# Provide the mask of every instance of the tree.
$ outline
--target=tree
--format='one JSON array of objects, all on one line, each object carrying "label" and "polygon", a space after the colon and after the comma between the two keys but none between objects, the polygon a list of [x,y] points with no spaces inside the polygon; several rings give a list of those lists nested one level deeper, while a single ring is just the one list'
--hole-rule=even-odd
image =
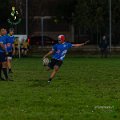
[{"label": "tree", "polygon": [[[29,15],[32,16],[52,16],[57,17],[54,19],[64,20],[68,22],[68,21],[71,22],[72,20],[73,14],[75,9],[76,3],[77,0],[38,0],[32,1],[34,0],[29,0]],[[37,13],[36,11],[37,9]]]},{"label": "tree", "polygon": [[83,34],[84,32],[85,34],[87,30],[87,33],[91,36],[91,40],[95,39],[94,38],[94,34],[98,34],[99,31],[99,34],[104,33],[106,33],[108,31],[108,27],[105,26],[108,26],[108,16],[109,18],[108,9],[108,2],[107,0],[103,1],[99,0],[95,1],[97,0],[78,0],[78,4],[77,4],[75,12],[75,16],[74,23],[82,29],[84,28]]},{"label": "tree", "polygon": [[60,0],[60,2],[59,0],[55,6],[54,13],[54,15],[59,19],[61,19],[66,21],[70,23],[72,23],[73,17],[74,17],[75,9],[77,2],[77,0]]},{"label": "tree", "polygon": [[10,0],[0,0],[0,25],[6,25],[7,24],[7,20],[10,13]]},{"label": "tree", "polygon": [[[105,34],[109,34],[109,0],[96,0],[98,1],[94,0],[78,0],[78,3],[76,7],[75,14],[74,23],[81,28],[85,28],[85,30],[88,30],[89,28],[90,35],[93,34],[99,34],[101,35],[107,33]],[[112,0],[112,28],[113,42],[117,41],[115,40],[117,39],[115,38],[120,39],[119,30],[120,32],[120,20],[119,22],[120,16],[120,0],[115,0],[117,1]],[[92,32],[92,33],[90,32],[91,30]],[[117,42],[119,42],[118,39]]]}]

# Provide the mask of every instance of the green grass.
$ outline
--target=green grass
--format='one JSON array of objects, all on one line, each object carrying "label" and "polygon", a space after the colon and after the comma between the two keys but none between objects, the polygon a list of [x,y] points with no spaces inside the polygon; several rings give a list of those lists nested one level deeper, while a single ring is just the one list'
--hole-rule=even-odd
[{"label": "green grass", "polygon": [[0,120],[115,120],[120,120],[120,58],[110,58],[106,59],[94,58],[66,58],[63,65],[58,73],[55,78],[50,85],[47,82],[50,72],[45,71],[40,58],[24,58],[20,59],[15,59],[13,63],[14,74],[13,75],[14,82],[8,82],[0,81]]}]

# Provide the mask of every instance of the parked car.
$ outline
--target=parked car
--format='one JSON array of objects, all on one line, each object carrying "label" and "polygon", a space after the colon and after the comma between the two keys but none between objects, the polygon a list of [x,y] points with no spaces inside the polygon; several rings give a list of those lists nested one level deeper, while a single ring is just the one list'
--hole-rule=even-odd
[{"label": "parked car", "polygon": [[42,36],[33,36],[31,37],[30,38],[29,44],[32,46],[33,45],[42,46],[42,45],[46,46],[50,46],[58,42],[52,38],[47,36],[43,36],[43,44],[42,41]]}]

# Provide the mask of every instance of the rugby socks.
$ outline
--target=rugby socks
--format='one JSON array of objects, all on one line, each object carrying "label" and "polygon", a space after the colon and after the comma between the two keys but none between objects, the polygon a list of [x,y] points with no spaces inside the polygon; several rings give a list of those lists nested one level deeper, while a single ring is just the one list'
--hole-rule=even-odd
[{"label": "rugby socks", "polygon": [[4,75],[6,80],[8,79],[7,68],[2,68],[3,72]]},{"label": "rugby socks", "polygon": [[12,73],[12,69],[10,67],[9,72],[10,73]]},{"label": "rugby socks", "polygon": [[50,83],[52,79],[53,78],[49,78],[48,83]]},{"label": "rugby socks", "polygon": [[5,80],[2,76],[2,64],[0,64],[0,80]]}]

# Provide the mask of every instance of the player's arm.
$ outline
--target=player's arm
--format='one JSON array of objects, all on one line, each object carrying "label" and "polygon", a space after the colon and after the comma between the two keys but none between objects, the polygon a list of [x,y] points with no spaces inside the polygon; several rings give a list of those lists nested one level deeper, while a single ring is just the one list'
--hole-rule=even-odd
[{"label": "player's arm", "polygon": [[52,48],[53,49],[49,51],[43,58],[43,59],[53,54],[56,50],[57,48],[55,44]]},{"label": "player's arm", "polygon": [[6,53],[6,50],[3,44],[1,43],[0,42],[0,46]]},{"label": "player's arm", "polygon": [[43,58],[45,58],[53,54],[54,52],[54,50],[52,50],[48,52]]},{"label": "player's arm", "polygon": [[90,41],[86,41],[86,42],[79,44],[72,44],[73,47],[80,47],[85,45]]},{"label": "player's arm", "polygon": [[80,47],[86,45],[83,43],[81,44],[72,44],[73,47]]}]

